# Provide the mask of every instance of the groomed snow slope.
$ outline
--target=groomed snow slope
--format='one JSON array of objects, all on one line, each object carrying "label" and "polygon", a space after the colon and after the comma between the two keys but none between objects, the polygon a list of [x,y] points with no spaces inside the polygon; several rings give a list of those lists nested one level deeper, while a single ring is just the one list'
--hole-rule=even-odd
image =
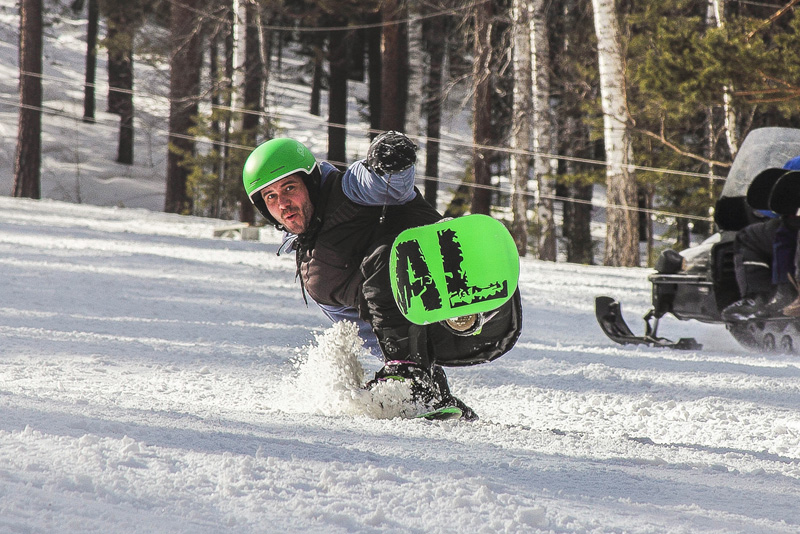
[{"label": "groomed snow slope", "polygon": [[[264,230],[261,243],[212,239],[212,228],[225,222],[132,210],[0,197],[0,532],[207,533],[306,533],[463,532],[796,533],[800,525],[800,357],[751,354],[739,349],[721,327],[665,321],[664,335],[693,335],[707,347],[700,353],[614,346],[596,327],[592,307],[595,294],[619,297],[635,330],[648,302],[647,271],[522,261],[524,331],[517,348],[492,364],[450,371],[453,390],[482,415],[478,423],[387,420],[346,383],[363,368],[368,376],[379,363],[361,354],[348,328],[332,329],[317,308],[303,306],[291,257],[275,257],[278,235]],[[333,360],[352,364],[341,377],[331,371]]]}]

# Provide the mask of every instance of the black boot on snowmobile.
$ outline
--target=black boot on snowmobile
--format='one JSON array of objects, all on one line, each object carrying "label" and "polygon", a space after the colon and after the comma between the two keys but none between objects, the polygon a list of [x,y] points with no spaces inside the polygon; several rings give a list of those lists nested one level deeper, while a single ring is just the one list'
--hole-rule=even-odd
[{"label": "black boot on snowmobile", "polygon": [[759,295],[742,299],[728,306],[721,311],[721,316],[725,321],[734,322],[739,322],[757,319],[776,317],[781,317],[783,314],[783,309],[794,301],[798,293],[791,284],[779,284],[770,298],[769,295]]}]

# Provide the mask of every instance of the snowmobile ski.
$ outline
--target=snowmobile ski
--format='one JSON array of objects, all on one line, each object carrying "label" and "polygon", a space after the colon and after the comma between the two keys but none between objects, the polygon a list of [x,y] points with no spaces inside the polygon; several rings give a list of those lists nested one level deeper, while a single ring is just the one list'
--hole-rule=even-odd
[{"label": "snowmobile ski", "polygon": [[[602,330],[611,340],[623,345],[634,344],[641,344],[656,347],[662,347],[681,350],[699,350],[703,347],[693,338],[682,338],[677,341],[673,341],[656,335],[658,319],[652,310],[645,315],[646,332],[644,336],[637,336],[632,332],[622,316],[620,303],[608,296],[598,296],[595,300],[595,310],[597,320]],[[655,325],[651,325],[650,320],[655,319]]]}]

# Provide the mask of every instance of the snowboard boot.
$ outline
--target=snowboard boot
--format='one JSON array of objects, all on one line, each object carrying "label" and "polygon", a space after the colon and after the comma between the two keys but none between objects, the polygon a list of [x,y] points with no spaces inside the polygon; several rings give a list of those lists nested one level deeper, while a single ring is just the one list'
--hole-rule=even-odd
[{"label": "snowboard boot", "polygon": [[459,399],[452,395],[444,371],[441,366],[431,364],[427,351],[427,331],[424,326],[412,325],[408,327],[401,327],[390,329],[374,329],[386,361],[383,368],[376,372],[375,377],[364,386],[370,390],[381,382],[392,380],[409,383],[413,402],[428,406],[436,410],[448,407],[456,407],[462,411],[461,419],[472,421],[479,419],[476,413]]},{"label": "snowboard boot", "polygon": [[461,412],[461,419],[468,421],[476,421],[479,417],[471,408],[451,393],[444,370],[441,366],[435,365],[430,373],[413,362],[405,361],[389,361],[376,373],[374,378],[365,385],[365,389],[372,389],[379,383],[391,380],[409,383],[413,402],[422,404],[436,410],[449,407],[457,407]]},{"label": "snowboard boot", "polygon": [[423,368],[430,368],[430,362],[427,349],[427,332],[424,327],[417,325],[373,329],[386,361],[408,361],[413,362]]},{"label": "snowboard boot", "polygon": [[438,388],[429,371],[423,368],[414,362],[410,361],[393,360],[387,361],[381,369],[377,371],[374,378],[365,385],[365,389],[373,389],[377,384],[391,380],[408,383],[411,391],[411,398],[413,402],[435,407],[440,397]]},{"label": "snowboard boot", "polygon": [[425,328],[417,325],[405,325],[393,328],[374,328],[375,333],[384,356],[385,363],[383,368],[377,372],[374,379],[367,384],[367,388],[371,389],[377,383],[389,380],[408,382],[411,388],[412,401],[430,406],[438,399],[438,391],[432,379],[427,347],[427,337]]},{"label": "snowboard boot", "polygon": [[443,368],[439,365],[435,365],[432,370],[432,378],[438,389],[439,397],[438,403],[433,407],[440,408],[451,406],[459,408],[462,412],[461,419],[468,421],[475,421],[479,419],[478,415],[468,406],[462,401],[453,395],[450,390],[446,375]]}]

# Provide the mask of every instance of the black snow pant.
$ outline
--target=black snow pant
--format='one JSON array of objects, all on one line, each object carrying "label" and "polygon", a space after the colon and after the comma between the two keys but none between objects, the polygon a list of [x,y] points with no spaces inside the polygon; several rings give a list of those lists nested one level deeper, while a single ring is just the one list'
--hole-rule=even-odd
[{"label": "black snow pant", "polygon": [[742,297],[751,297],[771,291],[773,287],[773,245],[777,233],[782,224],[779,218],[752,224],[737,232],[734,243],[734,265],[737,283]]}]

